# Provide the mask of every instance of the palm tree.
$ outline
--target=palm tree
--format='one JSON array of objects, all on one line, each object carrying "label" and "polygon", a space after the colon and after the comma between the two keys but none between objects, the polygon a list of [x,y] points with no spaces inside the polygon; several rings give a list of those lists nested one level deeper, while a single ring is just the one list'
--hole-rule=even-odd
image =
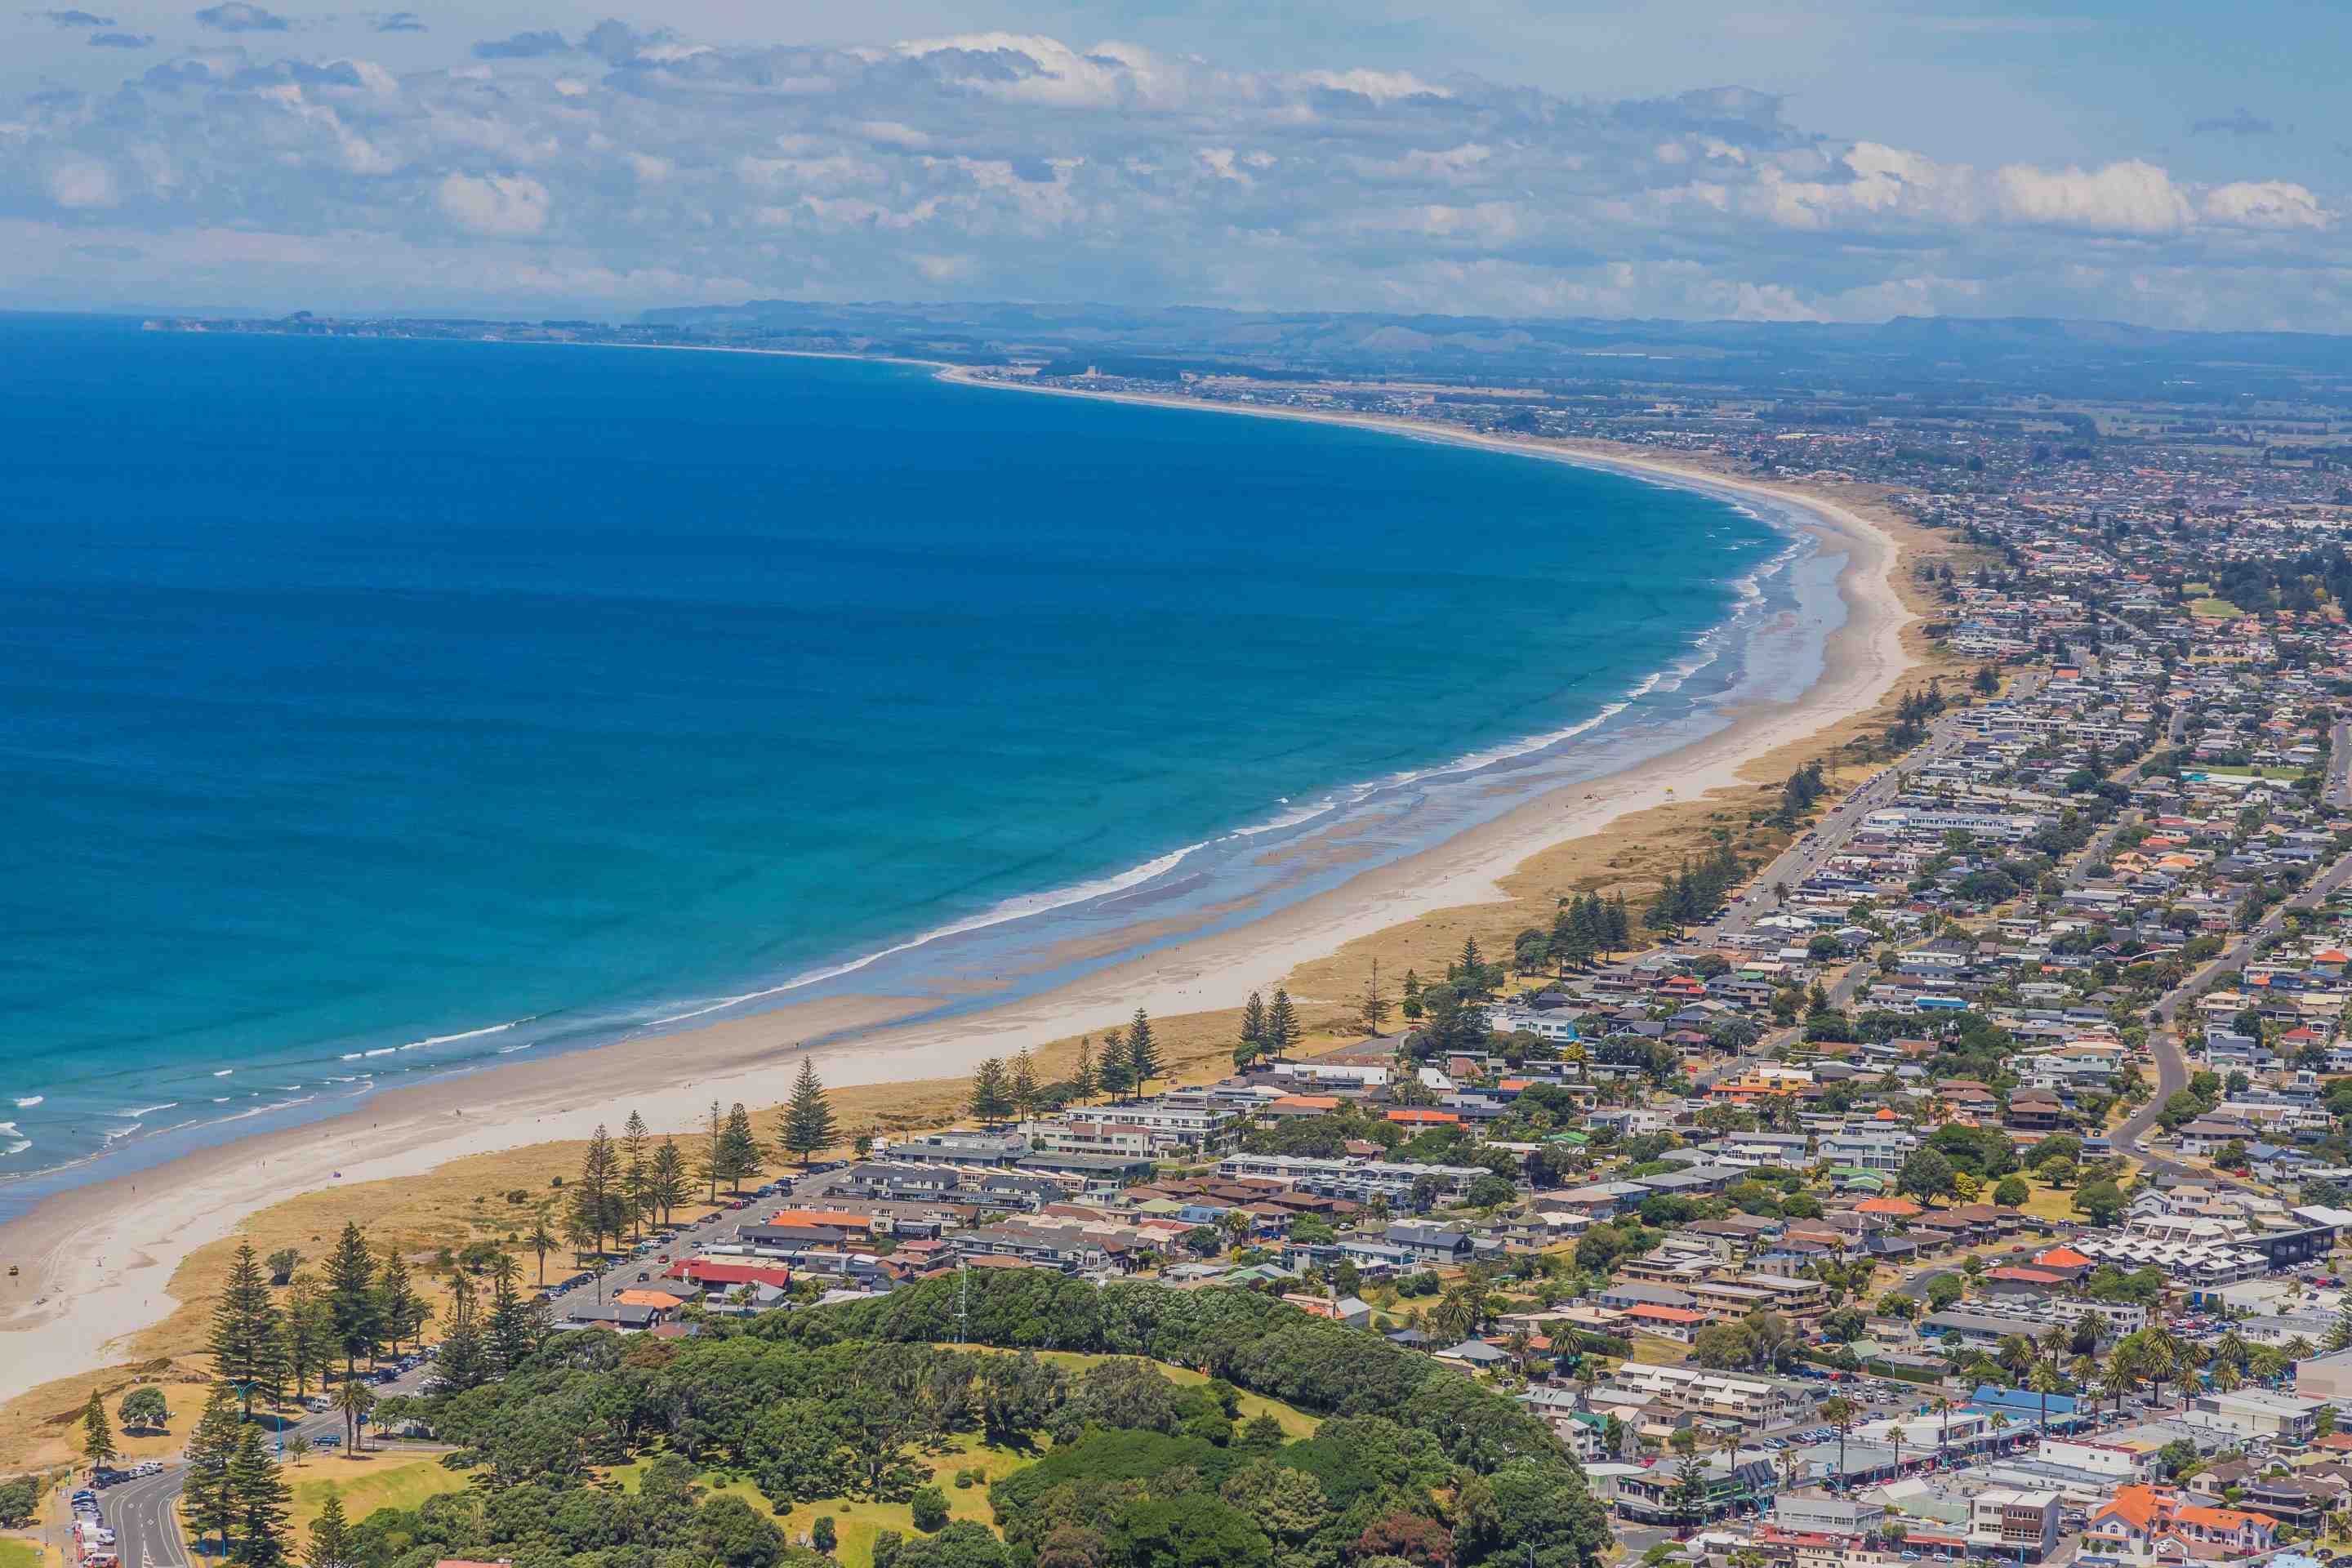
[{"label": "palm tree", "polygon": [[342,1413],[346,1425],[347,1452],[358,1452],[361,1446],[361,1422],[375,1405],[375,1395],[368,1385],[355,1377],[346,1376],[338,1388],[334,1405]]},{"label": "palm tree", "polygon": [[1898,1477],[1902,1472],[1902,1459],[1901,1449],[1907,1435],[1904,1427],[1898,1426],[1889,1429],[1888,1437],[1894,1452],[1894,1468]]},{"label": "palm tree", "polygon": [[2099,1377],[2100,1366],[2095,1357],[2087,1353],[2075,1355],[2066,1365],[2066,1373],[2079,1397],[2087,1402],[2093,1397],[2093,1386]]},{"label": "palm tree", "polygon": [[2048,1436],[2048,1398],[2050,1394],[2063,1389],[2065,1385],[2063,1377],[2054,1361],[2044,1359],[2036,1362],[2028,1373],[2026,1386],[2040,1395],[2041,1430],[2045,1442]]},{"label": "palm tree", "polygon": [[547,1254],[562,1245],[562,1238],[556,1235],[550,1223],[549,1205],[543,1203],[535,1209],[530,1230],[522,1239],[522,1245],[534,1252],[537,1259],[538,1284],[545,1286],[545,1261]]},{"label": "palm tree", "polygon": [[2208,1375],[2210,1386],[2217,1392],[2225,1393],[2233,1392],[2243,1385],[2244,1377],[2234,1362],[2217,1357]]},{"label": "palm tree", "polygon": [[2004,1440],[2001,1436],[2012,1423],[2007,1415],[1996,1412],[1992,1416],[1990,1424],[1998,1444]]},{"label": "palm tree", "polygon": [[2004,1337],[1998,1346],[1997,1358],[2004,1369],[2013,1377],[2022,1378],[2035,1362],[2038,1352],[2034,1342],[2026,1334],[2017,1333]]},{"label": "palm tree", "polygon": [[1939,1421],[1937,1451],[1937,1465],[1939,1469],[1946,1459],[1948,1439],[1948,1417],[1955,1406],[1948,1395],[1939,1394],[1931,1405]]},{"label": "palm tree", "polygon": [[2283,1375],[2289,1360],[2280,1347],[2262,1346],[2255,1349],[2249,1357],[2248,1371],[2252,1375],[2268,1384],[2274,1384]]},{"label": "palm tree", "polygon": [[1802,1463],[1793,1447],[1781,1451],[1780,1462],[1784,1490],[1794,1489]]},{"label": "palm tree", "polygon": [[2119,1411],[2123,1397],[2136,1390],[2138,1379],[2137,1357],[2126,1340],[2119,1342],[2110,1353],[2102,1373],[2102,1388]]},{"label": "palm tree", "polygon": [[1728,1477],[1733,1485],[1735,1504],[1745,1500],[1745,1489],[1738,1479],[1738,1456],[1743,1447],[1742,1435],[1738,1427],[1716,1434],[1715,1446],[1726,1459]]},{"label": "palm tree", "polygon": [[1837,1430],[1839,1447],[1838,1475],[1842,1480],[1845,1472],[1845,1450],[1846,1436],[1859,1414],[1859,1408],[1854,1402],[1839,1394],[1824,1402],[1819,1410],[1822,1420]]}]

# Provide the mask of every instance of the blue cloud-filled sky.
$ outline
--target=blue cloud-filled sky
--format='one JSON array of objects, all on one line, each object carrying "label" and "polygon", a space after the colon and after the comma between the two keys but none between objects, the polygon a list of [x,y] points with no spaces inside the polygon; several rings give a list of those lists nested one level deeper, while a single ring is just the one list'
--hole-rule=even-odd
[{"label": "blue cloud-filled sky", "polygon": [[2163,325],[2352,331],[2344,226],[2352,212],[2352,128],[2336,78],[2352,50],[2352,7],[2297,0],[1904,3],[1900,0],[1674,0],[1640,5],[1579,0],[1148,0],[1117,8],[888,0],[851,7],[679,0],[636,17],[563,0],[326,13],[294,0],[141,3],[0,16],[0,307],[593,311],[757,297],[1079,300],[1501,314],[1876,320],[1897,314],[2082,314]]}]

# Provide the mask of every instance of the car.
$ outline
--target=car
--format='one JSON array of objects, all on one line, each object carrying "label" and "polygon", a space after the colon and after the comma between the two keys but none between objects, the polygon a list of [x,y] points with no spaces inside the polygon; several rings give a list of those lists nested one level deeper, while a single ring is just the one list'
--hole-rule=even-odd
[{"label": "car", "polygon": [[330,1433],[320,1436],[312,1441],[314,1447],[324,1448],[340,1447],[341,1440],[339,1435]]}]

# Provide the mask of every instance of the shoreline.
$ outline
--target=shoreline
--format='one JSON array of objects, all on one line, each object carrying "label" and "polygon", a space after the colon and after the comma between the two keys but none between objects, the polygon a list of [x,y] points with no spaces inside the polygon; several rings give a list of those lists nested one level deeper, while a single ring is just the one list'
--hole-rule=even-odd
[{"label": "shoreline", "polygon": [[[181,1263],[259,1210],[309,1192],[416,1175],[464,1157],[575,1139],[638,1108],[658,1131],[692,1128],[713,1098],[762,1108],[780,1100],[801,1055],[814,1057],[830,1088],[908,1083],[964,1073],[976,1060],[1120,1023],[1139,1005],[1160,1017],[1223,1008],[1355,942],[1442,910],[1505,899],[1499,884],[1541,850],[1596,834],[1624,815],[1748,783],[1741,771],[1758,758],[1871,710],[1914,665],[1903,635],[1915,617],[1893,585],[1903,546],[1891,532],[1823,496],[1602,449],[1476,435],[1407,419],[1207,404],[1183,398],[1031,386],[933,365],[940,379],[973,386],[1344,425],[1600,468],[1735,497],[1743,494],[1801,509],[1844,559],[1836,582],[1847,619],[1826,637],[1822,673],[1795,701],[1737,710],[1724,729],[1586,784],[1553,790],[1494,820],[1249,923],[1133,957],[1055,990],[942,1021],[893,1026],[926,1003],[847,997],[779,1005],[737,1019],[664,1035],[566,1052],[544,1061],[457,1069],[428,1082],[374,1091],[351,1112],[222,1144],[54,1194],[0,1229],[0,1258],[23,1268],[0,1295],[0,1332],[13,1352],[0,1375],[0,1401],[46,1382],[99,1369],[180,1304],[168,1289]],[[803,1053],[797,1040],[847,1036]]]}]

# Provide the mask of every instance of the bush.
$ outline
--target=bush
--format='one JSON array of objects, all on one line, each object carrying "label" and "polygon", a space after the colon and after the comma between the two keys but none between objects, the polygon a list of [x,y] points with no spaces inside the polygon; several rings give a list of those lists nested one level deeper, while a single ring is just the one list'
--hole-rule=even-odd
[{"label": "bush", "polygon": [[812,1525],[812,1542],[817,1552],[830,1556],[835,1551],[837,1544],[837,1532],[832,1516],[820,1514]]},{"label": "bush", "polygon": [[927,1533],[934,1533],[945,1527],[949,1518],[949,1508],[944,1495],[936,1485],[929,1485],[917,1489],[910,1500],[913,1522],[917,1528]]}]

